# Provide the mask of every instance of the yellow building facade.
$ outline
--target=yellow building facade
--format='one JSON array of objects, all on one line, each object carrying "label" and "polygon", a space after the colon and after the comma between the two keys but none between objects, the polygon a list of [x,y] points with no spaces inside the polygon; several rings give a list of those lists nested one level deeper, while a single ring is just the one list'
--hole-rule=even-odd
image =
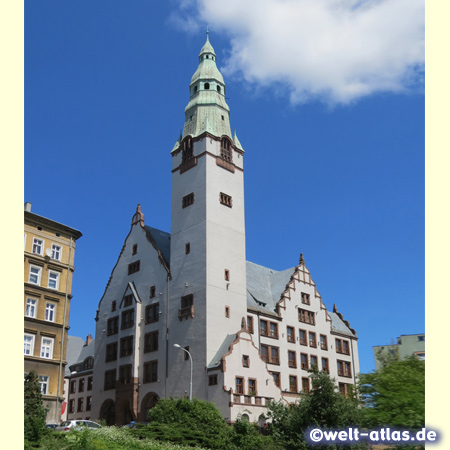
[{"label": "yellow building facade", "polygon": [[64,380],[64,369],[67,364],[66,359],[67,338],[69,326],[69,319],[76,240],[82,236],[81,232],[70,227],[31,212],[31,204],[26,202],[24,215],[24,373],[34,370],[38,373],[44,405],[48,410],[47,423],[59,423],[63,398]]}]

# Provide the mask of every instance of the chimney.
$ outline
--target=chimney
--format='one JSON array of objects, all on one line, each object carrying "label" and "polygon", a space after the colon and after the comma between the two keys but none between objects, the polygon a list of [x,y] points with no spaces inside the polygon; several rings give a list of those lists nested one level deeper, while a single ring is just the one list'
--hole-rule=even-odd
[{"label": "chimney", "polygon": [[24,210],[28,212],[31,212],[31,208],[32,204],[30,202],[26,202],[24,205]]},{"label": "chimney", "polygon": [[87,334],[89,335],[87,336],[85,346],[89,345],[93,339],[92,335],[91,334]]}]

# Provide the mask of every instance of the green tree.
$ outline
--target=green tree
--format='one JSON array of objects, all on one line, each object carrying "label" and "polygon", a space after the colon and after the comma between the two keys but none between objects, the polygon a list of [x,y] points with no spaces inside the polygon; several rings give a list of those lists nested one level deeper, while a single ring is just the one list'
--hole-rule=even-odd
[{"label": "green tree", "polygon": [[390,425],[391,426],[418,429],[425,426],[425,362],[412,357],[402,360],[394,359],[382,361],[382,369],[360,376],[361,393],[365,406],[365,422],[370,427]]},{"label": "green tree", "polygon": [[47,411],[43,406],[42,397],[38,379],[38,374],[34,371],[30,371],[26,376],[24,382],[24,436],[26,441],[33,442],[38,442],[45,432],[45,424]]},{"label": "green tree", "polygon": [[[348,448],[350,446],[332,445],[321,446],[316,444],[312,445],[307,442],[305,433],[309,428],[334,429],[343,429],[349,427],[359,427],[362,422],[362,411],[356,393],[347,397],[340,394],[334,381],[327,373],[315,371],[311,372],[312,388],[310,393],[302,395],[301,400],[295,404],[285,405],[280,402],[272,402],[269,406],[268,416],[272,421],[270,429],[275,441],[281,443],[287,450],[308,449],[324,449],[331,450],[341,448]],[[349,448],[366,448],[366,444],[360,443]]]},{"label": "green tree", "polygon": [[149,419],[150,423],[147,427],[137,430],[132,430],[134,435],[145,437],[187,445],[196,445],[213,449],[228,449],[232,448],[231,439],[232,430],[224,420],[214,404],[204,401],[196,399],[192,401],[185,399],[161,399],[149,412]]}]

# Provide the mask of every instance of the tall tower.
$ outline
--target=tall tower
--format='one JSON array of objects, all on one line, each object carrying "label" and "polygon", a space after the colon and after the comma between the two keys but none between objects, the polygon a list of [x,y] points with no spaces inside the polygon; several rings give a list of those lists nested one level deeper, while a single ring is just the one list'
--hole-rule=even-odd
[{"label": "tall tower", "polygon": [[225,99],[226,88],[223,78],[216,65],[216,55],[207,35],[206,42],[200,51],[198,68],[192,77],[190,85],[190,99],[185,111],[185,129],[171,152],[172,159],[171,274],[169,312],[169,395],[183,395],[188,377],[189,364],[179,364],[185,354],[172,346],[176,343],[183,347],[188,347],[194,362],[193,395],[199,398],[207,398],[206,368],[211,364],[226,337],[240,331],[242,318],[246,316],[246,277],[243,160],[244,152],[236,136],[231,135],[228,106]]}]

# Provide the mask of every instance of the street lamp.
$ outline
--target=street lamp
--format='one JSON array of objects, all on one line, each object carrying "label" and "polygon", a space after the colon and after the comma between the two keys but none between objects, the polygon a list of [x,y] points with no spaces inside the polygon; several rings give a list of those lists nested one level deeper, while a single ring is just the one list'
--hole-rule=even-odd
[{"label": "street lamp", "polygon": [[189,351],[182,347],[178,344],[174,344],[174,347],[176,347],[182,350],[188,354],[189,355],[190,363],[190,385],[189,400],[192,401],[192,378],[193,364],[192,357]]}]

